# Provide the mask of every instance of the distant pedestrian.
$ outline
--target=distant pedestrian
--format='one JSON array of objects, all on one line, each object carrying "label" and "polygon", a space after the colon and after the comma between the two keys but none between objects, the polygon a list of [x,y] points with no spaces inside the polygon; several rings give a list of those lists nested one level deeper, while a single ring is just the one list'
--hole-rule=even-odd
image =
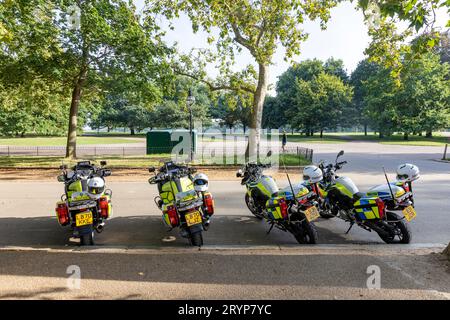
[{"label": "distant pedestrian", "polygon": [[287,136],[285,131],[283,129],[282,140],[282,149],[283,153],[285,151],[285,147],[287,142]]}]

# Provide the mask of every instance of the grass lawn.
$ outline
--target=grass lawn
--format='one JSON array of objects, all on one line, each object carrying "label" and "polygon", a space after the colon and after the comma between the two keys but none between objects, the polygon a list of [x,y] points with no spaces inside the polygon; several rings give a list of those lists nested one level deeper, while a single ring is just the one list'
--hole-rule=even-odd
[{"label": "grass lawn", "polygon": [[[154,154],[156,155],[138,156],[128,156],[124,157],[118,156],[90,157],[83,159],[72,160],[70,161],[62,157],[54,156],[0,156],[0,167],[15,168],[38,167],[50,167],[57,168],[63,163],[69,166],[75,165],[77,161],[88,160],[95,161],[98,165],[101,160],[106,160],[110,168],[118,167],[129,168],[140,167],[145,168],[151,166],[158,166],[163,161],[171,160],[171,154]],[[282,158],[285,162],[286,166],[301,166],[310,164],[310,162],[303,157],[292,154],[282,155]],[[217,158],[215,159],[206,159],[202,161],[197,160],[193,165],[221,165],[222,159]],[[227,164],[232,166],[236,164]],[[237,164],[241,164],[244,162],[240,162]]]},{"label": "grass lawn", "polygon": [[409,140],[405,141],[403,135],[399,134],[394,135],[380,139],[377,135],[370,133],[366,136],[362,133],[357,133],[352,132],[348,133],[326,133],[322,139],[318,136],[314,137],[307,137],[303,135],[295,134],[288,134],[287,137],[288,142],[321,143],[343,143],[355,141],[360,141],[377,142],[382,144],[397,145],[426,146],[442,146],[450,142],[450,137],[442,136],[437,133],[436,132],[432,138],[427,138],[424,136],[409,136]]},{"label": "grass lawn", "polygon": [[[24,138],[0,138],[0,145],[13,146],[66,146],[67,137],[26,137]],[[128,139],[120,137],[106,137],[82,136],[77,138],[77,145],[111,144],[134,143],[145,142],[145,139],[133,139],[136,138],[131,136],[127,138],[134,138],[132,139]]]}]

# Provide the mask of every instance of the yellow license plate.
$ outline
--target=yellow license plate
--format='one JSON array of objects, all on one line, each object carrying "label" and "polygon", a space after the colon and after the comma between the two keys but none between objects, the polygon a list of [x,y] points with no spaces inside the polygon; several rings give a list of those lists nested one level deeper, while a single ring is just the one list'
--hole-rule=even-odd
[{"label": "yellow license plate", "polygon": [[86,225],[93,224],[93,216],[91,212],[87,212],[85,213],[81,213],[76,215],[76,225],[77,227]]},{"label": "yellow license plate", "polygon": [[408,208],[403,209],[403,212],[404,216],[408,222],[414,219],[416,216],[417,215],[415,209],[411,206],[406,207]]},{"label": "yellow license plate", "polygon": [[318,210],[314,205],[306,210],[305,211],[305,215],[308,221],[310,222],[315,220],[320,217],[320,215]]},{"label": "yellow license plate", "polygon": [[194,211],[196,212],[192,212],[185,215],[185,219],[188,227],[189,226],[195,225],[201,223],[202,223],[202,217],[199,211]]}]

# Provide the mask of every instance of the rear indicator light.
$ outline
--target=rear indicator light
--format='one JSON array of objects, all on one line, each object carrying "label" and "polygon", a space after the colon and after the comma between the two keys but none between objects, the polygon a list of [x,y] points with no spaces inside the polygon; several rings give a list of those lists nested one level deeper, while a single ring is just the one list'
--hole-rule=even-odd
[{"label": "rear indicator light", "polygon": [[109,217],[110,213],[109,211],[110,211],[109,201],[107,197],[102,197],[99,199],[99,203],[100,215],[103,219],[107,219]]},{"label": "rear indicator light", "polygon": [[204,202],[206,209],[207,213],[210,215],[214,214],[214,200],[211,194],[208,193],[204,195]]},{"label": "rear indicator light", "polygon": [[70,221],[69,214],[68,205],[67,207],[66,203],[58,203],[56,208],[55,209],[56,214],[58,219],[58,222],[63,226],[68,225]]},{"label": "rear indicator light", "polygon": [[385,209],[386,211],[385,204],[379,197],[378,199],[377,197],[376,202],[377,205],[380,218],[381,219],[383,219],[385,215]]},{"label": "rear indicator light", "polygon": [[279,204],[282,217],[285,219],[288,217],[288,207],[286,201],[284,199],[280,199]]},{"label": "rear indicator light", "polygon": [[179,219],[177,211],[175,207],[173,206],[168,206],[167,210],[167,214],[171,225],[173,227],[177,227],[179,224]]}]

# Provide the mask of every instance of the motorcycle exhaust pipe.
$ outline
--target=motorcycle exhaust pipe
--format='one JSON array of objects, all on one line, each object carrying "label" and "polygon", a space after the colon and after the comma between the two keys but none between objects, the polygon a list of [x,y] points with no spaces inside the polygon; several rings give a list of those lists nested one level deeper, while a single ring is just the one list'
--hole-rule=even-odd
[{"label": "motorcycle exhaust pipe", "polygon": [[103,231],[105,223],[103,222],[101,223],[100,224],[96,226],[95,231],[96,229],[97,233],[101,233]]}]

